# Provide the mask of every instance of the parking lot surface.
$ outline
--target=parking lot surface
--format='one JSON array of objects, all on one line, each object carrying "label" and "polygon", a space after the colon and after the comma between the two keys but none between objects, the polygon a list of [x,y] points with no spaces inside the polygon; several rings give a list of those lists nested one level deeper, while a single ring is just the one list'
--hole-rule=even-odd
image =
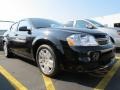
[{"label": "parking lot surface", "polygon": [[[90,75],[86,73],[75,73],[64,71],[63,71],[55,78],[50,78],[46,77],[39,72],[39,70],[34,62],[18,57],[12,58],[8,58],[4,57],[3,51],[0,51],[0,66],[1,66],[9,73],[20,83],[29,90],[94,90],[98,89],[115,90],[120,90],[120,85],[119,87],[120,79],[120,71],[119,67],[120,65],[119,63],[112,67],[113,70],[110,70],[110,72],[108,72],[108,78],[101,77],[97,77]],[[103,80],[103,83],[106,79],[106,85],[102,85],[106,87],[99,88],[97,87]],[[12,89],[0,89],[1,90],[14,90]],[[10,88],[13,88],[9,82],[7,83],[10,84]],[[118,53],[115,55],[120,56],[120,54]],[[0,85],[1,83],[1,76],[0,78]],[[3,82],[5,81],[3,80],[2,80]]]},{"label": "parking lot surface", "polygon": [[15,90],[15,89],[4,76],[0,74],[0,90]]}]

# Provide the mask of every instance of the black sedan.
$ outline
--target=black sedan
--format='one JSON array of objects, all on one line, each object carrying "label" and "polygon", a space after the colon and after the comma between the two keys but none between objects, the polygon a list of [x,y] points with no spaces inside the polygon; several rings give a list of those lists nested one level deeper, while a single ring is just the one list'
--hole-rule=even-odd
[{"label": "black sedan", "polygon": [[4,35],[4,40],[3,42],[5,55],[6,57],[10,57],[14,54],[36,61],[42,73],[48,76],[53,76],[57,74],[60,69],[63,69],[86,72],[93,72],[100,69],[101,70],[111,66],[114,62],[115,53],[114,52],[114,47],[112,44],[108,35],[104,33],[98,31],[94,31],[87,29],[67,28],[63,28],[62,24],[59,23],[51,20],[35,18],[28,18],[30,19],[25,19],[18,22],[12,25],[9,31],[7,31]]}]

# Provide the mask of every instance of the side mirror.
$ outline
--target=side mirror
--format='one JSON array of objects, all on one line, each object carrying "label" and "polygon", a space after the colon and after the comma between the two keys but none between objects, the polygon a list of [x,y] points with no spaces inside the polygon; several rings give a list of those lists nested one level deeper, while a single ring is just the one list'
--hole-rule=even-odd
[{"label": "side mirror", "polygon": [[19,31],[28,31],[27,27],[25,26],[21,27],[20,26]]},{"label": "side mirror", "polygon": [[31,30],[29,29],[25,26],[22,27],[21,28],[20,26],[19,31],[28,31],[28,34],[31,34]]},{"label": "side mirror", "polygon": [[94,29],[94,26],[90,24],[88,24],[87,23],[86,28],[90,29]]}]

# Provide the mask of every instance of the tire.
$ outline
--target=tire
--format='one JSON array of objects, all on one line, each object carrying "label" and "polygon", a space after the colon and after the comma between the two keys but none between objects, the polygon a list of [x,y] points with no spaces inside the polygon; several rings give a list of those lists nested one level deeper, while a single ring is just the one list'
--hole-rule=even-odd
[{"label": "tire", "polygon": [[12,51],[11,53],[6,42],[4,42],[3,47],[5,57],[9,58],[13,56]]},{"label": "tire", "polygon": [[39,46],[39,47],[37,51],[36,58],[36,60],[41,72],[45,75],[51,77],[56,76],[56,74],[57,74],[59,70],[58,71],[59,68],[58,67],[57,54],[56,56],[55,51],[51,46],[47,45],[43,45]]}]

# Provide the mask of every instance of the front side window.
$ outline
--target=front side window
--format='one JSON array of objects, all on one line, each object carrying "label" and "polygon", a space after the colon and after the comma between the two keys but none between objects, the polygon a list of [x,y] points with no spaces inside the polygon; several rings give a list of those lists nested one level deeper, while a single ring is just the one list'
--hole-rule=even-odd
[{"label": "front side window", "polygon": [[82,20],[77,20],[75,26],[77,28],[86,28],[86,27],[89,23],[86,22]]},{"label": "front side window", "polygon": [[29,25],[28,21],[24,20],[22,22],[21,20],[18,27],[18,31],[20,27],[27,27],[29,30],[31,28],[30,23]]}]

